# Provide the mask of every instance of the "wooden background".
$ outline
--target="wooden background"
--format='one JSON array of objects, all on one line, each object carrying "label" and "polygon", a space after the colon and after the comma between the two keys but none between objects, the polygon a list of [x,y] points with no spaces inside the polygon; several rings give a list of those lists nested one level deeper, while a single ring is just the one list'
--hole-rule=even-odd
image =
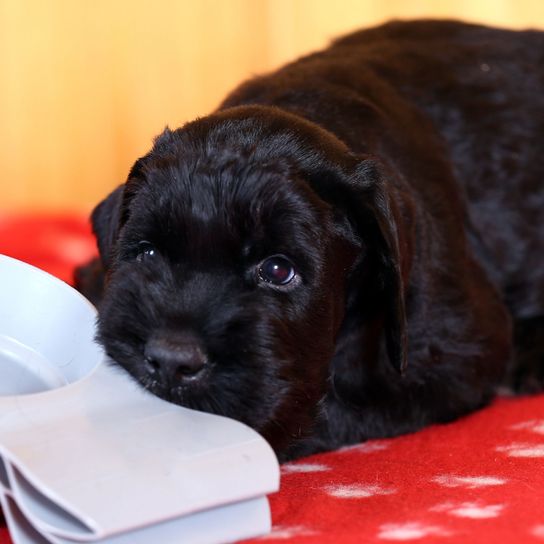
[{"label": "wooden background", "polygon": [[68,209],[87,211],[126,176],[132,162],[149,148],[152,138],[167,124],[173,127],[212,110],[226,93],[246,77],[269,70],[304,53],[325,46],[330,39],[355,28],[372,25],[394,17],[451,17],[518,28],[529,26],[544,28],[544,0],[157,0],[0,0],[0,212],[25,209],[59,210]]}]

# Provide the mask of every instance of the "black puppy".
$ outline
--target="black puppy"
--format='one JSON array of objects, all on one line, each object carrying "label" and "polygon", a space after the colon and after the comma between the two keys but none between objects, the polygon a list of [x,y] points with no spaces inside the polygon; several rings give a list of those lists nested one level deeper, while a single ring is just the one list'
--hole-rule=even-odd
[{"label": "black puppy", "polygon": [[148,154],[136,162],[127,180],[93,211],[92,220],[100,251],[100,264],[79,272],[79,287],[87,293],[103,267],[106,287],[99,305],[99,338],[110,356],[148,390],[172,402],[237,418],[261,432],[284,459],[367,439],[412,431],[430,423],[448,421],[488,403],[512,359],[522,360],[531,379],[540,380],[543,354],[544,278],[544,160],[541,148],[544,131],[544,33],[505,31],[447,21],[395,22],[343,38],[324,51],[302,59],[274,73],[246,83],[229,96],[217,112],[174,131],[165,130]]}]

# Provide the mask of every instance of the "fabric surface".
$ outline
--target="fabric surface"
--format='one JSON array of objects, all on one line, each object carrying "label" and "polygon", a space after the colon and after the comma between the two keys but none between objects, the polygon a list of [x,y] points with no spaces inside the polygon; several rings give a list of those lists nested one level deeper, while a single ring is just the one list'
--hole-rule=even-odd
[{"label": "fabric surface", "polygon": [[[397,438],[369,442],[335,452],[313,456],[282,466],[281,491],[270,497],[273,522],[273,534],[250,542],[347,544],[401,542],[458,544],[473,543],[544,543],[544,394],[530,397],[498,399],[489,407],[451,424],[431,427],[418,433]],[[0,217],[0,252],[38,266],[70,282],[73,267],[96,254],[88,223],[80,217]],[[0,529],[0,544],[11,543],[7,531],[3,525]]]}]

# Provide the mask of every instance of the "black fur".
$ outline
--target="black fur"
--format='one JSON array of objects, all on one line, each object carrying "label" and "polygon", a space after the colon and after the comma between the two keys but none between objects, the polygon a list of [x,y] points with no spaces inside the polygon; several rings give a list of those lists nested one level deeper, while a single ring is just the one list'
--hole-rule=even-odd
[{"label": "black fur", "polygon": [[[513,322],[517,327],[515,352],[523,370],[508,371],[520,385],[526,372],[533,384],[542,382],[543,345],[535,332],[544,317],[544,155],[540,152],[544,130],[544,33],[506,31],[447,21],[395,22],[347,36],[327,49],[242,85],[229,96],[217,112],[172,131],[166,129],[146,156],[137,161],[126,182],[96,208],[92,218],[105,275],[105,291],[99,306],[99,337],[110,356],[149,390],[173,402],[238,418],[260,431],[284,459],[367,439],[412,431],[431,423],[451,420],[489,402],[513,358]],[[285,254],[296,266],[296,278],[283,287],[263,281],[260,265],[268,256]],[[151,341],[169,361],[181,358],[185,366],[168,366],[148,355]],[[91,276],[79,273],[83,292],[90,277],[100,279],[95,264]],[[199,368],[198,379],[185,375],[189,363]],[[140,241],[152,242],[156,250],[144,252]]]}]

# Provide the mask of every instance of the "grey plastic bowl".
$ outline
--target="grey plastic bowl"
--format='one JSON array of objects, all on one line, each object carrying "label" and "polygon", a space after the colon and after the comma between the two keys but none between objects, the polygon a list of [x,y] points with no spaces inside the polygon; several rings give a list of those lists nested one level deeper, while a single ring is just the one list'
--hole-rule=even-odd
[{"label": "grey plastic bowl", "polygon": [[0,255],[0,396],[31,394],[58,388],[75,382],[90,374],[103,358],[103,350],[94,342],[96,310],[82,295],[65,283],[43,271],[15,259]]}]

